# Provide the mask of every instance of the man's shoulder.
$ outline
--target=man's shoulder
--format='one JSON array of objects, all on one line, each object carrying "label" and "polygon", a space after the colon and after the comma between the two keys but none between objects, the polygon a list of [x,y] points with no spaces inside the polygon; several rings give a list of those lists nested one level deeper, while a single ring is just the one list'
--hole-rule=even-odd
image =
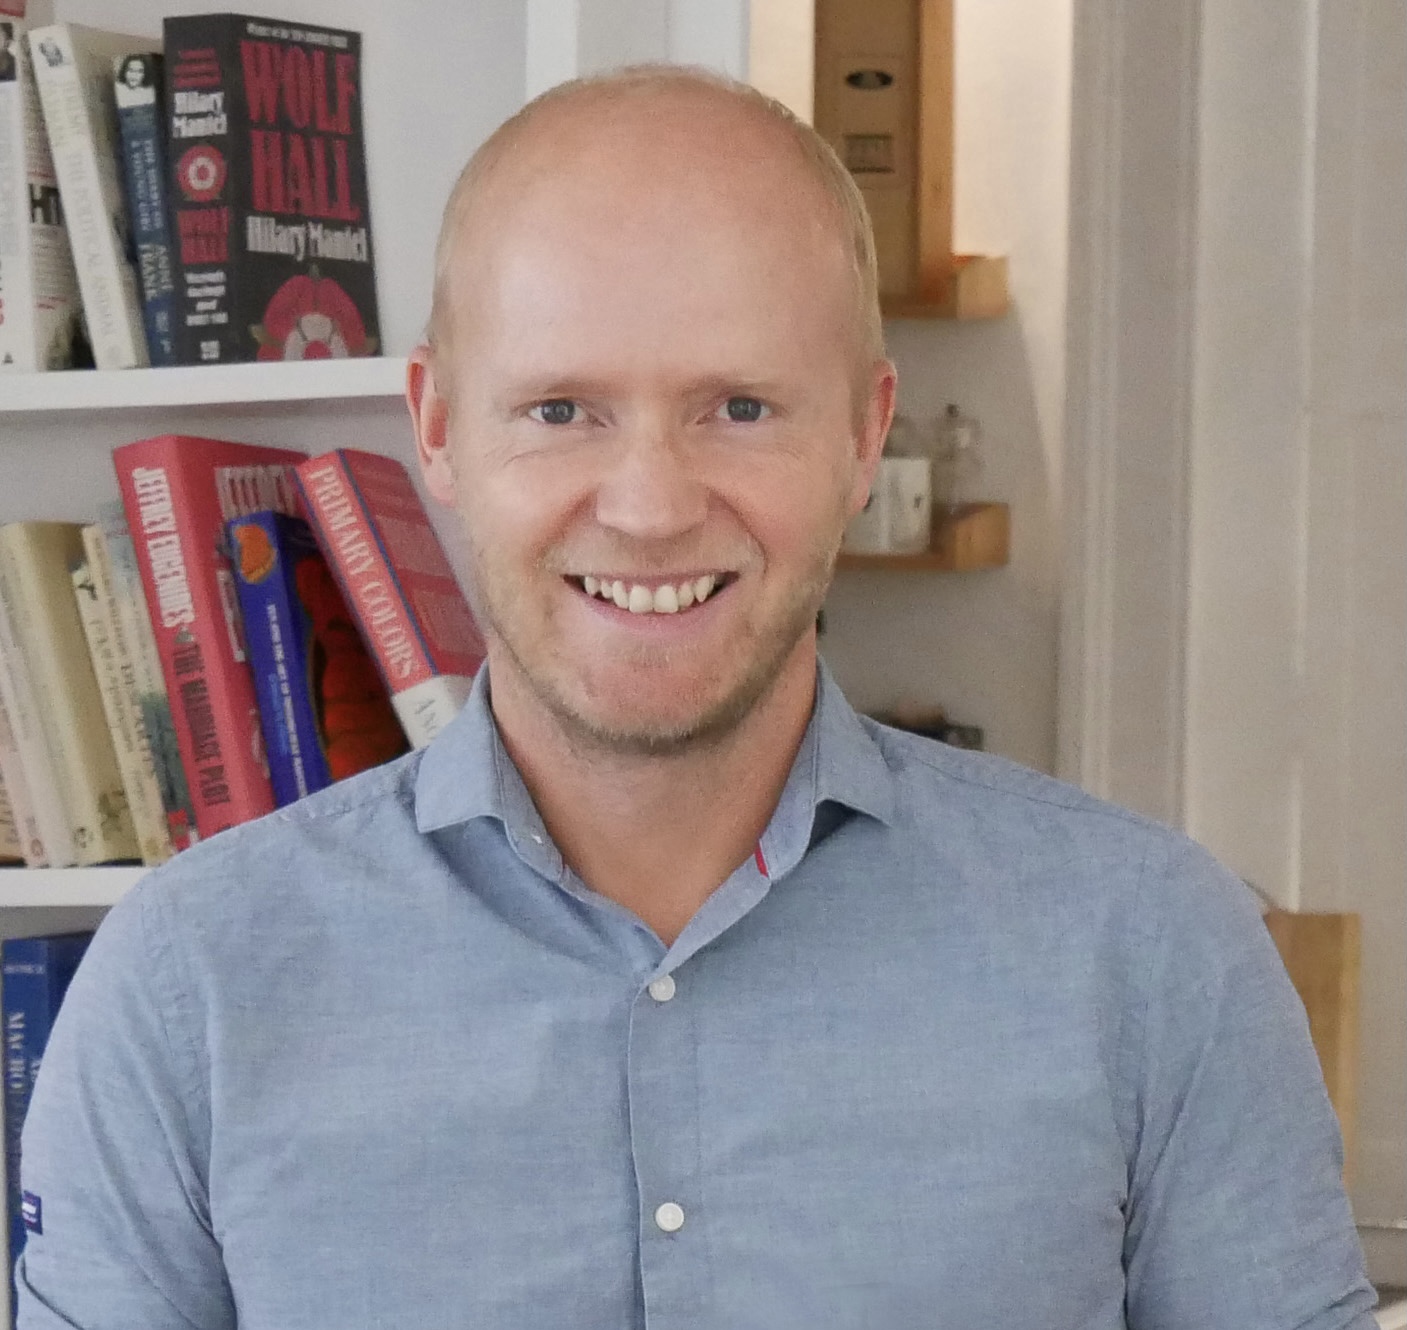
[{"label": "man's shoulder", "polygon": [[338,892],[354,868],[364,871],[418,838],[415,822],[415,781],[422,753],[418,751],[341,781],[263,817],[230,828],[194,846],[147,874],[133,891],[162,901],[178,900],[185,911],[202,907],[220,912],[276,897],[282,902],[307,892]]},{"label": "man's shoulder", "polygon": [[1105,915],[1123,919],[1141,946],[1187,940],[1229,962],[1251,937],[1260,943],[1259,907],[1245,883],[1184,832],[1094,796],[1070,784],[995,755],[964,750],[867,720],[866,724],[894,775],[897,811],[906,834],[917,839],[924,862],[952,864],[986,896],[1017,906],[1031,917],[1046,920]]},{"label": "man's shoulder", "polygon": [[864,718],[862,722],[885,756],[901,796],[912,807],[945,805],[977,808],[994,819],[1034,822],[1047,826],[1055,821],[1101,834],[1162,837],[1176,835],[1168,827],[1121,806],[1099,799],[1074,785],[998,755],[961,748]]}]

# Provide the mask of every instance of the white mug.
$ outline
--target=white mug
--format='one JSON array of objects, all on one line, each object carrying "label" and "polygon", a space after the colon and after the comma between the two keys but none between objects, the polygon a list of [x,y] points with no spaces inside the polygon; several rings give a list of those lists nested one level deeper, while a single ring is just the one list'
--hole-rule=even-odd
[{"label": "white mug", "polygon": [[902,457],[883,457],[868,502],[847,528],[842,549],[855,554],[920,553],[931,547],[932,469],[928,458]]}]

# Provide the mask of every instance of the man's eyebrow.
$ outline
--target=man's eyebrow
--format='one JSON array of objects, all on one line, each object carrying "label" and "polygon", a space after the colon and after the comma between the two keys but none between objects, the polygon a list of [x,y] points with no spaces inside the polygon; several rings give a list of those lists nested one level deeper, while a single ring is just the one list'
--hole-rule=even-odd
[{"label": "man's eyebrow", "polygon": [[[501,396],[520,402],[534,402],[559,399],[597,400],[611,396],[620,390],[619,383],[606,378],[573,375],[543,374],[522,379],[507,386]],[[782,376],[763,376],[740,372],[736,374],[721,373],[709,374],[686,382],[679,393],[687,400],[700,400],[727,394],[766,397],[778,396],[785,390]]]}]

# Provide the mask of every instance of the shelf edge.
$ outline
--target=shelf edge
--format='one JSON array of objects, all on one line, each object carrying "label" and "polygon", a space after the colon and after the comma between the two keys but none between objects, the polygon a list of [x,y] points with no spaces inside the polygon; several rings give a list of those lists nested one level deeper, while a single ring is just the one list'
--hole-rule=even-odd
[{"label": "shelf edge", "polygon": [[77,868],[50,868],[0,867],[0,909],[86,906],[103,907],[113,905],[150,870],[146,867],[133,865]]},{"label": "shelf edge", "polygon": [[37,415],[73,411],[219,406],[265,403],[399,397],[403,390],[406,361],[404,357],[372,357],[332,361],[196,366],[109,371],[83,370],[0,376],[0,415]]}]

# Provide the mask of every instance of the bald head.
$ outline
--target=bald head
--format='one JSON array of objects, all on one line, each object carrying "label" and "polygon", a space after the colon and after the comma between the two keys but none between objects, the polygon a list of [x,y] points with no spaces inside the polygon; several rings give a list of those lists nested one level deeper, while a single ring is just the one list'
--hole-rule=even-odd
[{"label": "bald head", "polygon": [[615,206],[623,241],[632,226],[690,229],[732,225],[790,229],[784,244],[798,264],[810,264],[818,290],[838,283],[838,316],[846,322],[861,376],[883,357],[873,237],[861,194],[829,145],[781,104],[743,84],[702,71],[672,66],[641,66],[560,85],[531,102],[487,139],[463,170],[446,205],[437,245],[429,344],[437,360],[446,354],[460,322],[472,308],[473,270],[502,231],[554,210],[570,234],[572,216]]}]

